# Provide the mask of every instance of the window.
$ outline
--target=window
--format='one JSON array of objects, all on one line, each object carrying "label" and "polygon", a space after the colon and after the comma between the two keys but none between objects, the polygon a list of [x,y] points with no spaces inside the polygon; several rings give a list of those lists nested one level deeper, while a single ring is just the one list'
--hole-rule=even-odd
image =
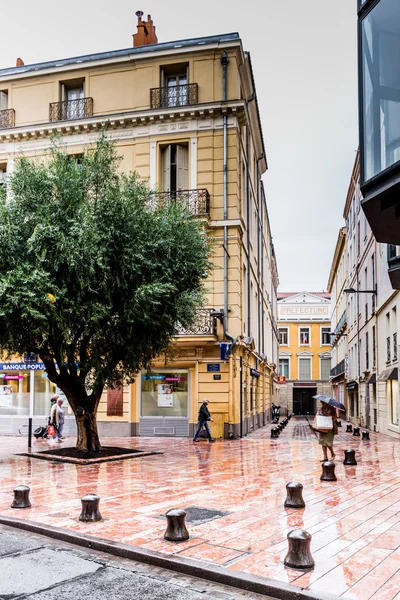
[{"label": "window", "polygon": [[188,190],[188,146],[181,144],[170,144],[162,149],[162,177],[163,191],[177,192],[179,190]]},{"label": "window", "polygon": [[279,328],[279,344],[282,345],[288,345],[288,328]]},{"label": "window", "polygon": [[301,327],[300,330],[300,345],[310,345],[310,328],[308,327]]},{"label": "window", "polygon": [[160,74],[161,84],[161,107],[169,107],[182,106],[193,103],[189,101],[188,94],[189,90],[188,81],[188,65],[184,64],[178,65],[174,64],[162,67]]},{"label": "window", "polygon": [[366,365],[365,363],[366,369],[368,372],[369,370],[369,334],[370,333],[366,332],[365,341],[365,359]]},{"label": "window", "polygon": [[396,245],[391,244],[387,244],[387,259],[388,261],[396,257],[397,253],[397,249]]},{"label": "window", "polygon": [[389,363],[391,362],[391,340],[390,335],[388,338],[387,336],[387,341],[386,345],[387,349],[387,358],[386,362]]},{"label": "window", "polygon": [[[371,258],[371,262],[372,282],[372,289],[375,290],[375,258],[374,254],[372,254]],[[372,293],[371,307],[372,313],[375,313],[375,309],[376,295]]]},{"label": "window", "polygon": [[360,226],[360,222],[358,219],[357,230],[357,255],[360,256],[360,243],[361,237]]},{"label": "window", "polygon": [[363,142],[363,157],[364,179],[366,182],[400,160],[400,62],[392,57],[400,55],[400,8],[398,0],[384,0],[377,4],[365,17],[361,23],[361,54],[360,58],[362,90]]},{"label": "window", "polygon": [[279,376],[283,376],[287,378],[285,379],[289,379],[289,359],[281,359],[280,357],[279,362]]},{"label": "window", "polygon": [[324,357],[326,358],[321,358],[321,380],[326,381],[328,381],[330,377],[331,363],[331,358],[328,358]]},{"label": "window", "polygon": [[84,83],[82,82],[67,82],[61,84],[61,101],[65,103],[61,108],[61,120],[72,120],[78,118],[83,118],[85,115],[85,108],[83,100],[85,95],[84,92]]},{"label": "window", "polygon": [[331,336],[330,335],[330,328],[328,327],[322,327],[321,330],[321,345],[330,345]]},{"label": "window", "polygon": [[393,361],[397,361],[398,357],[397,346],[397,332],[396,332],[394,333],[393,334]]},{"label": "window", "polygon": [[8,108],[8,92],[6,91],[0,91],[0,110],[7,110]]},{"label": "window", "polygon": [[7,165],[1,164],[0,165],[0,186],[6,186],[7,180]]},{"label": "window", "polygon": [[376,369],[376,330],[375,326],[373,326],[372,331],[372,365],[373,369]]},{"label": "window", "polygon": [[304,381],[308,381],[311,380],[311,358],[299,358],[299,379]]},{"label": "window", "polygon": [[399,401],[398,384],[398,380],[387,380],[387,398],[389,406],[390,418],[392,424],[398,427],[399,423]]}]

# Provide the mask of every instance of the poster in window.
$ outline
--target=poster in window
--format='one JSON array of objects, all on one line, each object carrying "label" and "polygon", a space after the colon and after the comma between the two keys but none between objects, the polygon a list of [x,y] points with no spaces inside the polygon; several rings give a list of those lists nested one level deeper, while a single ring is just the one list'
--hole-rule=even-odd
[{"label": "poster in window", "polygon": [[158,407],[173,407],[173,387],[168,384],[158,384]]}]

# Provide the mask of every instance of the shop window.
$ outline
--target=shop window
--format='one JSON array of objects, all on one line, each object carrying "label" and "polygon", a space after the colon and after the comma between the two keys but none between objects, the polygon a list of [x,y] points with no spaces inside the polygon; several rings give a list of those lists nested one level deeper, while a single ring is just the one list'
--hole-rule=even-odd
[{"label": "shop window", "polygon": [[188,189],[188,148],[187,144],[170,144],[162,149],[162,183],[163,191],[175,192]]},{"label": "shop window", "polygon": [[310,345],[310,328],[308,327],[301,327],[300,330],[300,345]]},{"label": "shop window", "polygon": [[175,371],[164,371],[158,370],[150,373],[142,375],[141,402],[141,417],[188,417],[188,371],[183,370]]}]

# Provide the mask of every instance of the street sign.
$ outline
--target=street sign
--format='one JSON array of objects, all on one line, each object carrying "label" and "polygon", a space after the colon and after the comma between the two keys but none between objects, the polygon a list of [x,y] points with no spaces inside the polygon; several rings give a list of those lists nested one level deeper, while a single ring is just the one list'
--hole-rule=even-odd
[{"label": "street sign", "polygon": [[220,372],[220,364],[216,363],[217,364],[207,364],[207,372]]}]

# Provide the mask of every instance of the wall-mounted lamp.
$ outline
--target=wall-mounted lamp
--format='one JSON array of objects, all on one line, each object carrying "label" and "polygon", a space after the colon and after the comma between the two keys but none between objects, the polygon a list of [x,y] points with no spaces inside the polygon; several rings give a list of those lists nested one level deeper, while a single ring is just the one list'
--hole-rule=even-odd
[{"label": "wall-mounted lamp", "polygon": [[357,294],[366,293],[370,293],[376,295],[378,291],[374,290],[357,290],[353,288],[346,288],[345,290],[344,288],[344,293],[350,294],[354,293]]}]

